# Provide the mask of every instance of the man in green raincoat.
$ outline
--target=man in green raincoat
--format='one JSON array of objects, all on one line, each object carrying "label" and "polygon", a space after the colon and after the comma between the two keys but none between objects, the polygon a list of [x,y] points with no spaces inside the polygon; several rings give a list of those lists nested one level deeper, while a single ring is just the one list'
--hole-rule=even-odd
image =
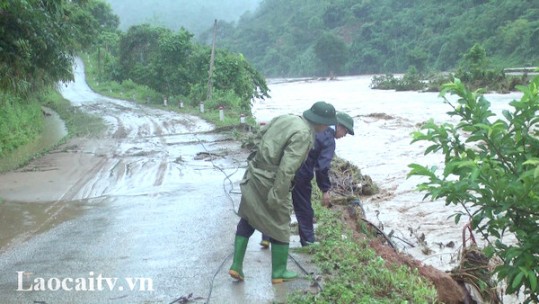
[{"label": "man in green raincoat", "polygon": [[242,194],[239,210],[240,221],[237,226],[234,248],[234,261],[228,273],[237,280],[244,280],[242,266],[248,241],[255,229],[270,237],[272,258],[272,283],[276,284],[297,277],[297,274],[286,269],[287,264],[290,234],[290,216],[292,208],[290,193],[295,173],[304,161],[313,145],[315,133],[323,131],[330,125],[336,125],[336,112],[332,104],[320,101],[314,104],[300,116],[288,114],[276,117],[262,131],[256,154],[249,160],[248,167],[240,186]]}]

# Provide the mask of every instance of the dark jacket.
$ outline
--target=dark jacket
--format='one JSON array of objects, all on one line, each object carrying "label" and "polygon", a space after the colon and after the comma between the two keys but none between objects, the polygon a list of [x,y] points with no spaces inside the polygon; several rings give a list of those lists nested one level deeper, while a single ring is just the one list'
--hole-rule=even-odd
[{"label": "dark jacket", "polygon": [[316,134],[315,139],[314,147],[310,150],[307,158],[295,175],[295,180],[301,179],[303,182],[312,180],[315,174],[318,187],[319,187],[322,192],[327,192],[331,186],[329,175],[330,165],[335,153],[335,130],[329,127],[324,131]]}]

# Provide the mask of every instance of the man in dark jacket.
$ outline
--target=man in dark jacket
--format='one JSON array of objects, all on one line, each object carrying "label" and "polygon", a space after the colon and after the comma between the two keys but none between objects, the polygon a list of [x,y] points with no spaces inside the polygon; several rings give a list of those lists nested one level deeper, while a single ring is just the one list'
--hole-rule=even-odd
[{"label": "man in dark jacket", "polygon": [[[311,182],[315,175],[318,188],[323,192],[322,202],[325,206],[329,206],[330,202],[330,196],[329,192],[331,185],[329,177],[329,172],[334,155],[335,149],[335,139],[339,139],[349,134],[354,135],[353,120],[348,114],[341,112],[337,112],[337,124],[336,128],[329,127],[325,130],[316,134],[314,146],[310,151],[306,160],[298,170],[295,175],[294,182],[294,187],[292,191],[292,201],[295,213],[298,223],[298,227],[301,245],[306,246],[315,243],[314,227],[313,223],[314,213],[311,202],[312,187]],[[263,234],[263,239],[260,244],[265,248],[269,247],[269,238]]]},{"label": "man in dark jacket", "polygon": [[234,247],[234,254],[233,263],[229,270],[229,275],[238,280],[244,280],[243,267],[243,262],[249,238],[256,229],[269,236],[272,243],[272,283],[276,284],[297,277],[297,274],[286,269],[288,256],[290,233],[290,215],[292,207],[290,200],[290,193],[295,173],[305,160],[314,142],[314,135],[319,132],[336,123],[335,110],[331,104],[321,101],[313,104],[311,108],[305,111],[302,116],[292,115],[282,115],[275,118],[260,132],[261,138],[256,147],[257,152],[249,161],[244,177],[240,184],[242,194],[238,213],[241,218],[237,226]]}]

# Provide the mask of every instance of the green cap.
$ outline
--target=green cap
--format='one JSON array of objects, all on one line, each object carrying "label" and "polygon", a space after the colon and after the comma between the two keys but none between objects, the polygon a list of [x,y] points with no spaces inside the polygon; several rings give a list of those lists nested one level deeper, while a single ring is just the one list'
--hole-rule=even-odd
[{"label": "green cap", "polygon": [[345,127],[350,135],[354,135],[354,122],[352,117],[345,113],[341,112],[337,112],[336,115],[337,120],[338,124],[339,124]]},{"label": "green cap", "polygon": [[318,101],[313,104],[311,108],[303,113],[303,116],[309,121],[316,124],[327,125],[334,125],[337,123],[336,116],[336,112],[334,107],[330,104],[326,102],[322,101]]}]

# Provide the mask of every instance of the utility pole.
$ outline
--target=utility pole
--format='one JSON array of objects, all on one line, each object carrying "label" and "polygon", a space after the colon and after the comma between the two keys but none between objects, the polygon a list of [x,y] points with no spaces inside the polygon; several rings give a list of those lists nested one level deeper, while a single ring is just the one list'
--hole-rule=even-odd
[{"label": "utility pole", "polygon": [[214,65],[215,47],[216,34],[217,24],[217,19],[214,20],[213,35],[213,39],[211,53],[210,62],[209,73],[208,86],[207,99],[205,100],[210,100],[212,97],[212,78]]}]

